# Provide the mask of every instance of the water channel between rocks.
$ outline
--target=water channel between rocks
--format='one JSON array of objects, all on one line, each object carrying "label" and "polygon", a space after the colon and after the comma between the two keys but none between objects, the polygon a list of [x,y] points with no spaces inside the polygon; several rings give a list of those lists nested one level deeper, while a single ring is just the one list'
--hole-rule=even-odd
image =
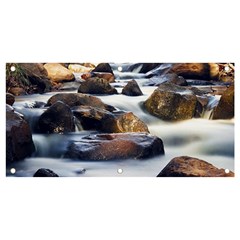
[{"label": "water channel between rocks", "polygon": [[[13,163],[7,167],[7,175],[11,177],[10,168],[15,168],[17,173],[13,176],[33,176],[37,169],[42,168],[50,168],[60,176],[79,176],[83,177],[98,176],[104,177],[107,176],[146,176],[155,177],[166,165],[172,158],[179,156],[189,156],[198,158],[206,161],[214,165],[219,168],[225,168],[234,171],[234,120],[210,120],[203,118],[194,119],[175,122],[165,122],[155,117],[144,111],[142,107],[142,102],[146,100],[156,87],[143,86],[140,78],[138,82],[144,95],[136,97],[131,97],[120,94],[118,95],[96,95],[105,103],[113,106],[119,109],[132,112],[147,124],[151,134],[160,137],[163,141],[166,155],[144,160],[136,160],[132,159],[128,160],[106,161],[79,161],[61,158],[66,150],[69,140],[76,140],[80,136],[87,135],[94,132],[86,131],[80,131],[70,134],[33,134],[33,138],[36,149],[35,155],[22,161]],[[44,109],[25,108],[24,106],[29,105],[34,101],[46,102],[51,96],[56,94],[56,92],[42,94],[38,94],[16,97],[16,101],[13,106],[17,111],[23,114],[32,127],[42,113]],[[118,169],[124,170],[120,175]],[[118,92],[121,93],[121,88],[118,88]],[[87,171],[82,172],[82,168]],[[76,90],[70,92],[78,92]]]}]

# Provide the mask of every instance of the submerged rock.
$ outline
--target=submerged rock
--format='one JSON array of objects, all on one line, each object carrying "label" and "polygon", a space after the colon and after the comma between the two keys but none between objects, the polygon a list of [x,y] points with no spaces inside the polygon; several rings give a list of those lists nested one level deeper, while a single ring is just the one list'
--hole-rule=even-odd
[{"label": "submerged rock", "polygon": [[75,130],[74,118],[72,113],[70,107],[60,101],[58,101],[48,108],[40,117],[38,123],[39,131],[42,133],[59,133],[74,132]]},{"label": "submerged rock", "polygon": [[13,106],[12,105],[14,104],[15,100],[15,99],[14,95],[10,94],[11,93],[6,93],[6,104]]},{"label": "submerged rock", "polygon": [[172,73],[167,73],[169,74],[164,74],[160,76],[150,78],[148,82],[145,83],[146,86],[159,86],[161,84],[166,83],[170,83],[175,84],[181,86],[187,86],[188,84],[186,80],[181,76],[176,75],[178,74]]},{"label": "submerged rock", "polygon": [[131,112],[112,113],[103,109],[96,108],[88,106],[81,106],[72,108],[74,114],[80,121],[83,129],[88,130],[99,130],[105,132],[112,133],[135,132],[149,132],[147,125]]},{"label": "submerged rock", "polygon": [[49,169],[43,168],[39,169],[38,169],[33,176],[34,177],[59,177],[56,173]]},{"label": "submerged rock", "polygon": [[25,158],[29,156],[35,151],[35,147],[32,139],[32,135],[31,130],[28,124],[21,115],[15,112],[14,111],[12,107],[7,107],[6,110],[6,159],[7,163],[9,163],[15,161],[23,160]]},{"label": "submerged rock", "polygon": [[54,82],[71,81],[75,79],[75,78],[72,72],[66,68],[61,64],[57,63],[46,63],[45,65],[44,63],[44,68],[47,70],[48,76],[49,79]]},{"label": "submerged rock", "polygon": [[115,109],[115,108],[109,105],[105,104],[98,98],[94,96],[89,95],[80,93],[60,93],[53,96],[48,100],[47,105],[48,106],[50,106],[54,104],[55,102],[60,101],[64,102],[66,104],[70,107],[79,106],[83,105],[90,106],[103,109],[110,111],[116,110]]},{"label": "submerged rock", "polygon": [[97,78],[91,78],[86,81],[82,82],[78,90],[79,93],[99,94],[116,94],[118,93],[116,89],[110,85],[108,81],[102,78],[101,78],[95,77]]},{"label": "submerged rock", "polygon": [[81,160],[96,161],[115,160],[132,158],[137,159],[144,159],[152,157],[158,155],[164,155],[164,148],[162,140],[160,138],[144,133],[119,133],[117,134],[102,134],[92,135],[85,137],[78,141],[75,141],[70,144],[66,153],[64,157],[77,159]]},{"label": "submerged rock", "polygon": [[230,171],[229,173],[226,173],[224,169],[219,169],[207,162],[196,158],[185,156],[180,156],[182,157],[177,157],[171,160],[163,170],[159,173],[157,177],[234,177],[234,173]]},{"label": "submerged rock", "polygon": [[226,90],[224,92],[220,99],[220,100],[217,106],[214,110],[212,119],[216,120],[217,119],[230,119],[234,117],[234,85],[232,85]]},{"label": "submerged rock", "polygon": [[173,84],[165,83],[160,85],[144,103],[144,105],[148,112],[164,120],[180,120],[191,119],[194,115],[196,107],[197,102],[197,98],[193,91]]},{"label": "submerged rock", "polygon": [[143,95],[143,94],[140,88],[135,80],[131,80],[131,82],[130,80],[124,88],[123,87],[122,94],[129,96],[138,96]]}]

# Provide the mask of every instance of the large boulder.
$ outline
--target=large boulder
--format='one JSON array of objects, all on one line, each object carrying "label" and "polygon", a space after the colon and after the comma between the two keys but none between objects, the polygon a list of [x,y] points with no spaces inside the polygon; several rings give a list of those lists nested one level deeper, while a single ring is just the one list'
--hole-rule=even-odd
[{"label": "large boulder", "polygon": [[214,110],[212,119],[230,119],[234,117],[234,85],[232,85],[226,90],[224,92],[220,99],[220,100],[217,106]]},{"label": "large boulder", "polygon": [[234,173],[230,171],[226,173],[227,172],[223,169],[219,169],[207,162],[196,158],[185,156],[180,156],[182,157],[177,157],[171,160],[163,170],[159,173],[157,177],[233,177]]},{"label": "large boulder", "polygon": [[37,92],[41,93],[51,91],[52,87],[52,85],[48,78],[48,73],[46,69],[44,68],[43,64],[39,63],[19,63],[19,65],[24,72],[24,73],[32,84],[37,86]]},{"label": "large boulder", "polygon": [[122,94],[129,96],[138,96],[143,95],[143,94],[139,86],[135,80],[131,80],[131,82],[130,80],[124,88],[123,87]]},{"label": "large boulder", "polygon": [[174,84],[165,83],[160,85],[144,103],[146,110],[152,114],[164,120],[172,121],[173,120],[180,120],[191,119],[194,115],[196,107],[197,102],[197,98],[193,91],[183,87],[178,86]]},{"label": "large boulder", "polygon": [[70,144],[66,153],[64,157],[82,160],[92,160],[97,161],[127,159],[131,158],[136,159],[144,159],[152,157],[158,155],[164,155],[164,148],[162,140],[160,138],[144,133],[119,133],[117,134],[102,134],[92,135],[85,137],[78,141],[75,141]]},{"label": "large boulder", "polygon": [[57,63],[46,63],[45,65],[44,63],[44,68],[47,70],[48,76],[49,79],[54,82],[71,81],[75,79],[75,78],[72,72],[61,64]]},{"label": "large boulder", "polygon": [[59,177],[56,173],[49,169],[43,168],[38,169],[34,174],[33,177]]},{"label": "large boulder", "polygon": [[113,73],[112,69],[109,63],[101,63],[97,65],[96,68],[93,69],[92,72],[102,72],[114,74]]},{"label": "large boulder", "polygon": [[82,82],[78,90],[78,92],[82,93],[97,94],[116,94],[118,93],[116,89],[110,85],[108,81],[102,78],[94,77],[96,78],[91,78],[86,81]]},{"label": "large boulder", "polygon": [[46,69],[44,68],[43,64],[39,63],[19,63],[19,66],[23,69],[25,74],[29,77],[34,77],[43,79],[48,78],[48,74]]},{"label": "large boulder", "polygon": [[40,117],[38,123],[38,127],[40,132],[43,133],[62,133],[71,132],[75,131],[74,117],[69,106],[64,103],[60,101],[58,101],[48,108]]},{"label": "large boulder", "polygon": [[14,95],[10,94],[11,93],[6,93],[6,104],[13,106],[12,105],[14,104],[15,100],[15,99]]},{"label": "large boulder", "polygon": [[25,158],[29,156],[35,151],[35,147],[32,138],[32,134],[29,125],[20,114],[16,113],[11,107],[7,105],[6,110],[6,159],[7,163],[9,163],[15,161],[23,160]]},{"label": "large boulder", "polygon": [[80,121],[82,125],[83,129],[88,130],[92,129],[110,133],[136,132],[149,132],[147,125],[131,112],[112,113],[103,109],[96,108],[88,106],[80,106],[78,107],[72,108],[74,114]]},{"label": "large boulder", "polygon": [[113,111],[115,108],[109,105],[105,104],[98,98],[94,96],[89,95],[80,93],[60,93],[53,96],[48,100],[47,105],[47,106],[51,106],[52,105],[58,101],[61,101],[68,105],[70,107],[79,106],[83,105],[95,107],[108,110],[109,111]]}]

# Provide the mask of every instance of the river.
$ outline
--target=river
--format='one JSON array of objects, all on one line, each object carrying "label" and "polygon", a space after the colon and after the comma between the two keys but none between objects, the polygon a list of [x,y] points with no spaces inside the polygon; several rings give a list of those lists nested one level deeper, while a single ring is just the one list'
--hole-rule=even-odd
[{"label": "river", "polygon": [[[189,156],[198,158],[206,161],[219,168],[225,168],[234,171],[234,119],[228,120],[208,120],[209,113],[206,113],[204,118],[193,119],[176,122],[165,122],[155,117],[144,111],[142,104],[149,96],[153,92],[156,87],[152,86],[143,86],[146,81],[143,74],[133,72],[121,73],[115,65],[114,72],[117,79],[115,84],[119,93],[121,92],[121,87],[129,80],[135,78],[139,84],[143,93],[143,96],[131,97],[120,94],[104,96],[100,95],[96,95],[105,103],[111,105],[120,109],[132,112],[147,124],[151,134],[159,137],[163,140],[165,151],[165,155],[145,160],[136,160],[132,159],[128,160],[106,161],[78,161],[70,159],[65,159],[62,157],[66,149],[70,139],[76,139],[80,136],[87,135],[94,132],[86,131],[80,131],[76,122],[76,132],[69,134],[39,134],[33,133],[33,140],[37,151],[30,157],[22,161],[13,163],[7,167],[7,176],[26,177],[31,177],[40,168],[48,168],[54,171],[60,176],[75,177],[79,176],[84,177],[96,177],[114,176],[121,177],[126,176],[139,177],[137,176],[155,177],[166,165],[172,158],[179,156]],[[13,107],[19,112],[23,114],[33,129],[37,121],[39,116],[44,112],[45,108],[31,108],[31,104],[35,101],[46,103],[49,98],[58,92],[52,92],[50,93],[29,95],[16,97]],[[220,96],[213,97],[212,106],[216,105]],[[66,90],[65,92],[77,92],[77,89]],[[10,173],[12,168],[16,170],[15,174]],[[122,169],[120,174],[118,169]]]}]

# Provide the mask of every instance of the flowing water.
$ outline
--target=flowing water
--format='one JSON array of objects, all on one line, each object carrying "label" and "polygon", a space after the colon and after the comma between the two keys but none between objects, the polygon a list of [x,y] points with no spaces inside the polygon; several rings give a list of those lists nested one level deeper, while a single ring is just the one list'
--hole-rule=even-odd
[{"label": "flowing water", "polygon": [[[90,161],[79,161],[68,159],[62,157],[70,140],[76,140],[83,136],[97,132],[83,131],[76,123],[76,133],[66,134],[39,134],[33,133],[33,140],[37,151],[30,157],[20,162],[14,163],[7,167],[7,176],[32,176],[38,168],[48,168],[54,171],[60,176],[79,176],[83,177],[96,176],[150,176],[155,177],[166,165],[172,158],[179,156],[188,156],[200,158],[214,165],[219,168],[224,168],[234,171],[234,120],[209,120],[211,109],[218,103],[219,97],[212,97],[209,102],[208,109],[205,113],[203,118],[194,119],[176,122],[165,122],[155,117],[144,111],[142,104],[154,90],[157,87],[151,87],[143,86],[147,79],[142,77],[145,75],[134,72],[121,73],[117,71],[117,66],[114,66],[117,82],[115,85],[124,85],[129,80],[133,78],[137,80],[144,95],[136,97],[131,97],[120,94],[119,95],[97,96],[104,102],[114,106],[122,110],[131,111],[148,125],[151,134],[159,137],[163,140],[165,151],[165,155],[145,160],[124,160],[92,162]],[[49,98],[57,92],[16,97],[16,101],[13,106],[15,110],[23,114],[34,131],[38,118],[45,110],[45,108],[33,108],[33,102],[37,101],[39,105],[46,103]],[[14,175],[10,174],[10,168],[15,168],[16,172]],[[117,92],[121,93],[121,87],[119,87]],[[118,169],[124,170],[120,175]],[[77,90],[73,90],[70,92],[77,92]]]}]

